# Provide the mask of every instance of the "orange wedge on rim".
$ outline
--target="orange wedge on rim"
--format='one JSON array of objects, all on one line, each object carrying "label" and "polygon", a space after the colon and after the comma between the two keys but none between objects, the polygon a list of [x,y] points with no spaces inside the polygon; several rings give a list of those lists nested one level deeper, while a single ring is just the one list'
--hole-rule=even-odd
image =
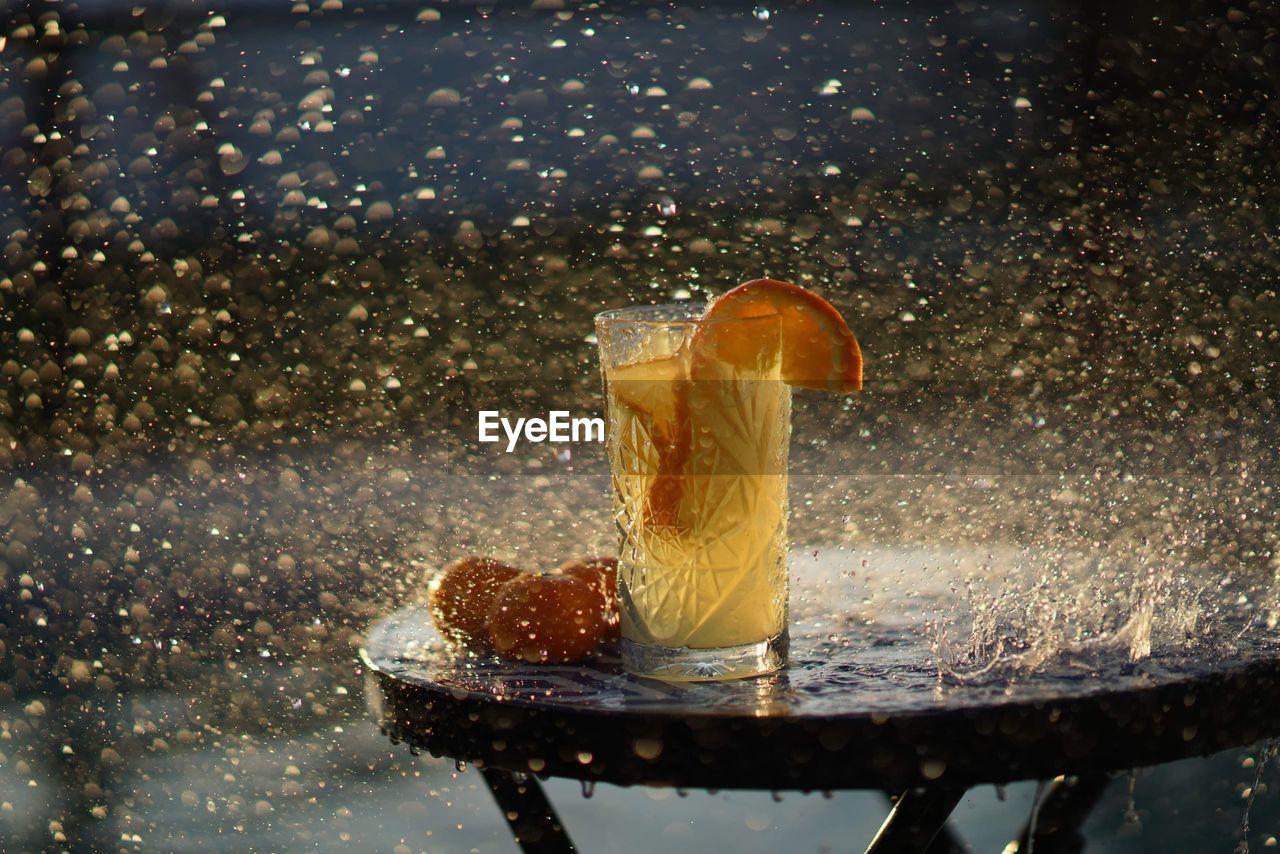
[{"label": "orange wedge on rim", "polygon": [[778,316],[781,327],[782,377],[787,384],[798,387],[844,393],[859,391],[862,386],[862,358],[857,340],[838,311],[822,297],[795,285],[772,279],[757,279],[736,287],[713,302],[702,319],[693,341],[693,350],[746,369],[756,363],[764,342],[756,340],[759,333],[751,325],[734,322],[752,318]]}]

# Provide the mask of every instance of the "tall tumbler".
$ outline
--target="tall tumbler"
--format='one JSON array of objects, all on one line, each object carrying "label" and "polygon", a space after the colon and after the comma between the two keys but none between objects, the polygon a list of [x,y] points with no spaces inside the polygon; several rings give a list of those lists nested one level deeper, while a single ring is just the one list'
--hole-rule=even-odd
[{"label": "tall tumbler", "polygon": [[623,662],[628,672],[670,681],[720,680],[759,675],[779,669],[786,661],[788,596],[787,479],[791,391],[781,379],[780,325],[776,317],[737,319],[733,339],[748,342],[755,361],[725,360],[700,345],[698,333],[704,305],[676,304],[622,308],[597,315],[596,324],[606,401],[607,445],[612,477],[613,509],[620,539],[619,580]]}]

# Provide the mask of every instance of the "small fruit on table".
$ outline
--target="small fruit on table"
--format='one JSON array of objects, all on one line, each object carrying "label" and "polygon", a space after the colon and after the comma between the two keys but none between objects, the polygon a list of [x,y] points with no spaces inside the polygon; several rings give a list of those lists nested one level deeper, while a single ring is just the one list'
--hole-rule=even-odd
[{"label": "small fruit on table", "polygon": [[609,556],[588,556],[568,560],[552,573],[532,573],[491,557],[471,555],[449,563],[430,583],[428,595],[430,614],[442,635],[472,652],[493,652],[506,659],[539,663],[564,663],[581,660],[594,654],[602,642],[616,640],[620,628],[616,593],[617,559]]},{"label": "small fruit on table", "polygon": [[521,569],[489,557],[470,555],[451,562],[429,584],[428,599],[430,612],[437,627],[446,637],[471,648],[483,648],[487,641],[486,620],[494,600],[502,586],[523,573]]},{"label": "small fruit on table", "polygon": [[617,558],[610,556],[584,556],[570,559],[561,564],[557,571],[561,575],[577,578],[593,585],[600,593],[605,613],[605,627],[604,640],[615,641],[620,637],[620,623],[617,596]]},{"label": "small fruit on table", "polygon": [[502,657],[536,663],[565,663],[580,660],[594,653],[606,634],[609,619],[600,587],[590,581],[566,575],[528,573],[513,579],[504,586],[493,603],[488,619],[488,639],[494,650]]}]

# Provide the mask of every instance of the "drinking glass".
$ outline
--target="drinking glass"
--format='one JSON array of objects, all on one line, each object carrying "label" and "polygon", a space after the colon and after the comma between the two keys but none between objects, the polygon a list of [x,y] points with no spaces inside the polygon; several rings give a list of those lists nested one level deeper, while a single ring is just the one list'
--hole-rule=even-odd
[{"label": "drinking glass", "polygon": [[623,663],[629,672],[670,681],[719,680],[759,675],[780,669],[786,661],[788,596],[787,545],[787,466],[790,429],[790,388],[781,379],[780,327],[776,317],[742,319],[734,340],[749,342],[755,362],[723,361],[698,346],[697,331],[705,307],[694,303],[622,308],[597,315],[596,324],[606,401],[606,438],[612,478],[613,510],[620,538],[619,579]]}]

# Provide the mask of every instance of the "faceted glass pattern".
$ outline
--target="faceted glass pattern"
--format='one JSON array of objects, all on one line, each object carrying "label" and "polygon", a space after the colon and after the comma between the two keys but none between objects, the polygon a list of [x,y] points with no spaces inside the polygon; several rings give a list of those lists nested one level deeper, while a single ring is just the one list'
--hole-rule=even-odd
[{"label": "faceted glass pattern", "polygon": [[[763,345],[766,356],[748,375],[722,364],[700,365],[693,379],[690,341],[697,319],[663,316],[664,307],[607,313],[598,325],[607,401],[607,434],[612,476],[614,514],[620,537],[620,586],[624,648],[631,644],[663,649],[669,659],[678,649],[692,651],[688,670],[664,668],[664,678],[709,678],[746,675],[739,666],[721,666],[709,652],[765,644],[784,634],[787,620],[787,460],[790,430],[790,387],[780,380],[779,348]],[[762,669],[774,669],[782,662],[770,655]],[[760,332],[777,338],[775,325]]]}]

